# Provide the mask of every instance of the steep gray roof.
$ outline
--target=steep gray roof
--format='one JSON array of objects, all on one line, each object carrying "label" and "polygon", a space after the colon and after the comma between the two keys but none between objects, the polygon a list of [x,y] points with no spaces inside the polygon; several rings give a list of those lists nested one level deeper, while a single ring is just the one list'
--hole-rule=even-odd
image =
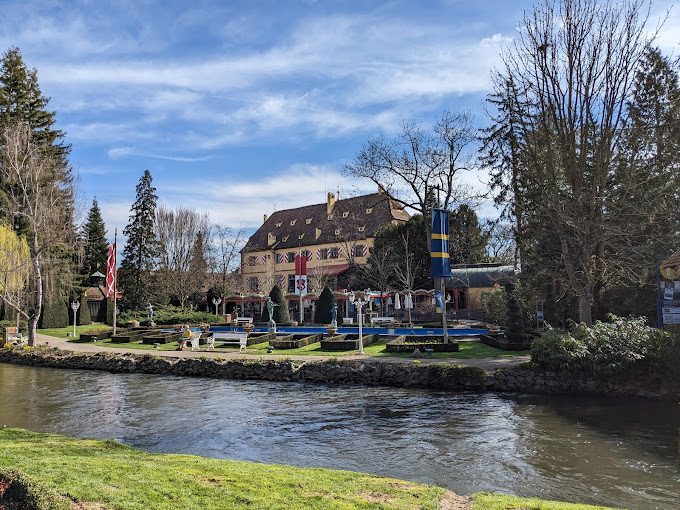
[{"label": "steep gray roof", "polygon": [[[376,193],[337,200],[332,211],[332,219],[328,220],[327,203],[317,204],[274,212],[250,238],[242,251],[246,252],[274,249],[293,248],[318,244],[333,243],[349,240],[357,240],[373,237],[380,228],[396,220],[406,222],[409,218],[408,213],[382,193]],[[268,244],[269,233],[277,238],[273,245]],[[316,238],[317,229],[321,234]]]},{"label": "steep gray roof", "polygon": [[503,285],[513,279],[514,275],[514,267],[511,265],[487,264],[477,264],[464,267],[452,267],[452,277],[446,279],[446,288],[489,288],[497,284]]}]

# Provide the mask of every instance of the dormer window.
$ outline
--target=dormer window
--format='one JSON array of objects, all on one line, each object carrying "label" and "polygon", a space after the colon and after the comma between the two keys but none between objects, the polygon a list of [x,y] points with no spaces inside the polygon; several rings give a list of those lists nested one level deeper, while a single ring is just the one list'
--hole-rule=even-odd
[{"label": "dormer window", "polygon": [[300,234],[298,237],[299,239],[303,239],[304,237],[304,233]]},{"label": "dormer window", "polygon": [[335,231],[335,235],[337,236],[340,235],[340,229],[336,229]]},{"label": "dormer window", "polygon": [[293,226],[295,225],[297,220],[291,220],[290,225]]},{"label": "dormer window", "polygon": [[277,224],[276,222],[276,226],[277,228],[282,226],[282,222],[278,222]]},{"label": "dormer window", "polygon": [[373,210],[373,208],[366,208],[365,212],[367,213],[365,214],[371,214]]},{"label": "dormer window", "polygon": [[307,225],[311,224],[312,220],[314,219],[312,218],[308,218],[305,220]]},{"label": "dormer window", "polygon": [[365,230],[365,225],[363,226],[358,227],[358,231],[360,232],[364,232]]},{"label": "dormer window", "polygon": [[287,241],[289,236],[286,236],[282,238],[282,242],[286,242]]},{"label": "dormer window", "polygon": [[343,215],[342,213],[343,218],[347,218],[349,215],[349,211],[345,211],[347,212],[343,212]]},{"label": "dormer window", "polygon": [[327,217],[328,221],[331,221],[333,218],[333,214],[329,214]]}]

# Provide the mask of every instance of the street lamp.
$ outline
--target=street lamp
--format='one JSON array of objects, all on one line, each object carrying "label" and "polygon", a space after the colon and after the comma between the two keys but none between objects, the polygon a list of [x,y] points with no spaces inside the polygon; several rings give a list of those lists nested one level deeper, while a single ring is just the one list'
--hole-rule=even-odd
[{"label": "street lamp", "polygon": [[241,303],[241,317],[243,317],[245,316],[244,311],[244,294],[243,292],[239,292],[239,295]]},{"label": "street lamp", "polygon": [[213,297],[212,300],[213,305],[214,303],[215,309],[215,315],[218,315],[218,306],[221,302],[222,301],[221,299],[217,297]]},{"label": "street lamp", "polygon": [[350,302],[358,307],[358,317],[359,339],[359,353],[363,355],[364,354],[363,337],[363,315],[362,310],[363,306],[367,303],[366,296],[370,294],[370,289],[365,289],[363,295],[363,299],[357,299],[353,291],[349,293],[348,298]]},{"label": "street lamp", "polygon": [[77,312],[80,307],[80,302],[76,301],[72,301],[71,304],[71,308],[73,312],[73,334],[74,340],[76,335],[77,316]]}]

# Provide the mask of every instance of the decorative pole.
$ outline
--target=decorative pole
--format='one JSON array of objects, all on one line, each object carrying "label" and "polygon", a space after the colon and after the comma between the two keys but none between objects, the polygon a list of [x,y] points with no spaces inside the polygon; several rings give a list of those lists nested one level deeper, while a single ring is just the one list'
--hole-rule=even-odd
[{"label": "decorative pole", "polygon": [[113,326],[113,336],[117,335],[117,226],[114,231],[114,242],[113,265]]},{"label": "decorative pole", "polygon": [[73,338],[75,339],[76,334],[77,316],[77,312],[80,307],[80,302],[76,301],[72,301],[74,302],[71,302],[71,308],[73,312]]},{"label": "decorative pole", "polygon": [[212,301],[215,307],[215,315],[219,315],[218,312],[218,306],[221,302],[221,299],[217,297],[213,297]]}]

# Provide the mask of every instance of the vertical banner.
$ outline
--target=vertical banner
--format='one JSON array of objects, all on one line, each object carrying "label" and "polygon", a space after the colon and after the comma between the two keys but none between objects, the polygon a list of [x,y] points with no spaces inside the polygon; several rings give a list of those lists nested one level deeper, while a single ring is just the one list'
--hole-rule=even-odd
[{"label": "vertical banner", "polygon": [[449,258],[449,230],[448,211],[441,209],[432,209],[431,248],[431,273],[433,278],[442,278],[451,277],[451,270]]},{"label": "vertical banner", "polygon": [[297,254],[295,257],[295,295],[303,296],[307,294],[307,274],[306,265],[307,259],[305,255],[301,254]]},{"label": "vertical banner", "polygon": [[106,293],[107,297],[114,297],[116,289],[116,242],[110,245],[108,253],[106,273]]}]

